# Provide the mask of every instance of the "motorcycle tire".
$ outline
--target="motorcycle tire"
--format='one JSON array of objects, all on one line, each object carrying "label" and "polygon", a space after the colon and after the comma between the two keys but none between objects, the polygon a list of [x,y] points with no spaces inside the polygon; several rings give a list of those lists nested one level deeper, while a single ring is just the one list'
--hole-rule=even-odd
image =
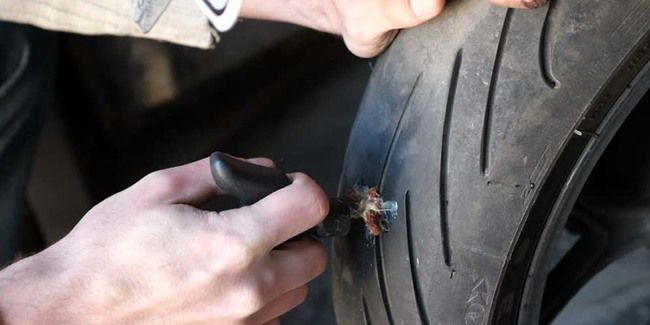
[{"label": "motorcycle tire", "polygon": [[[377,186],[384,198],[397,201],[399,209],[390,231],[372,240],[360,219],[354,220],[350,235],[333,241],[334,302],[338,324],[528,324],[549,322],[563,303],[548,304],[543,292],[550,284],[561,288],[563,283],[548,283],[550,249],[563,229],[592,170],[618,130],[650,88],[650,0],[631,1],[555,0],[536,10],[507,9],[493,6],[484,0],[449,1],[443,13],[425,25],[402,31],[388,50],[377,59],[350,137],[338,191],[342,194],[360,180]],[[563,278],[584,284],[591,271]],[[580,287],[576,285],[558,295],[569,296]]]}]

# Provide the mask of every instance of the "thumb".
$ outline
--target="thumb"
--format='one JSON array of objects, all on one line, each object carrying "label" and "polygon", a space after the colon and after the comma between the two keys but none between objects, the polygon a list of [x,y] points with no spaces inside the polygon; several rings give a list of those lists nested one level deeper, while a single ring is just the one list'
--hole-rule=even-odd
[{"label": "thumb", "polygon": [[219,213],[226,219],[231,219],[233,224],[253,242],[260,243],[264,250],[269,250],[278,245],[313,227],[323,220],[329,211],[329,204],[327,196],[322,189],[313,179],[302,173],[288,174],[292,181],[290,185],[276,191],[251,206],[237,209],[223,211]]}]

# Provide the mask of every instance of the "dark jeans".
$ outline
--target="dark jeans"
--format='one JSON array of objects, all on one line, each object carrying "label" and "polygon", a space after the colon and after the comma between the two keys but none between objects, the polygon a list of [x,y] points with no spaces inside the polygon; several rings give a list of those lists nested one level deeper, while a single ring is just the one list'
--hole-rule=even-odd
[{"label": "dark jeans", "polygon": [[0,22],[0,267],[12,261],[20,253],[27,253],[34,249],[39,236],[26,204],[26,189],[32,163],[33,153],[42,122],[44,110],[50,99],[56,60],[55,39],[52,33],[27,26]]}]

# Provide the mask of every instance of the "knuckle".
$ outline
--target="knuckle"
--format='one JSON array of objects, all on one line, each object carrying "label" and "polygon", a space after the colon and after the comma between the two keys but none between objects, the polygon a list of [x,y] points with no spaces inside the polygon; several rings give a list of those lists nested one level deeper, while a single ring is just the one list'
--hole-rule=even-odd
[{"label": "knuckle", "polygon": [[268,289],[273,290],[274,287],[277,286],[278,281],[281,280],[281,275],[278,271],[271,268],[268,269],[262,270],[261,269],[259,274],[258,275],[258,279],[261,286]]},{"label": "knuckle", "polygon": [[231,243],[227,249],[226,258],[230,261],[229,263],[233,269],[239,270],[246,269],[253,263],[257,256],[255,248],[251,245],[238,238],[230,241]]},{"label": "knuckle", "polygon": [[251,315],[257,312],[263,308],[265,304],[264,296],[258,286],[253,284],[249,284],[246,288],[242,289],[238,294],[238,302],[236,305],[236,314],[243,318]]},{"label": "knuckle", "polygon": [[370,42],[378,37],[381,33],[381,31],[377,31],[370,28],[365,24],[361,24],[350,22],[345,24],[345,29],[344,36],[354,42],[359,43],[365,43]]},{"label": "knuckle", "polygon": [[292,175],[294,179],[294,183],[298,183],[301,184],[307,182],[308,182],[312,179],[307,174],[300,172],[296,172],[292,174]]},{"label": "knuckle", "polygon": [[155,171],[145,176],[140,182],[143,187],[143,190],[151,197],[163,197],[172,193],[178,190],[181,185],[180,180],[167,170],[158,170],[160,171]]},{"label": "knuckle", "polygon": [[167,175],[166,176],[166,171],[162,170],[158,170],[150,173],[143,177],[141,181],[144,185],[154,187],[166,181]]},{"label": "knuckle", "polygon": [[383,33],[385,26],[385,22],[379,22],[375,19],[369,18],[366,12],[354,11],[343,13],[341,20],[341,33],[346,41],[346,42],[350,41],[354,43],[366,43],[373,40],[379,35]]}]

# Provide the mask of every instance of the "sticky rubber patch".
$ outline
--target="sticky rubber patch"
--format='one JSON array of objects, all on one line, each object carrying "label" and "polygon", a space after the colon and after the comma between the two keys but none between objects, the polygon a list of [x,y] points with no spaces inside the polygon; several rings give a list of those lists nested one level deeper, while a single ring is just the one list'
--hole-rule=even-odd
[{"label": "sticky rubber patch", "polygon": [[351,217],[362,219],[366,225],[369,234],[376,237],[385,232],[390,231],[390,224],[397,218],[398,206],[397,201],[384,201],[376,187],[370,187],[364,184],[362,180],[355,184],[353,188],[346,193],[346,199],[350,204],[352,212]]}]

